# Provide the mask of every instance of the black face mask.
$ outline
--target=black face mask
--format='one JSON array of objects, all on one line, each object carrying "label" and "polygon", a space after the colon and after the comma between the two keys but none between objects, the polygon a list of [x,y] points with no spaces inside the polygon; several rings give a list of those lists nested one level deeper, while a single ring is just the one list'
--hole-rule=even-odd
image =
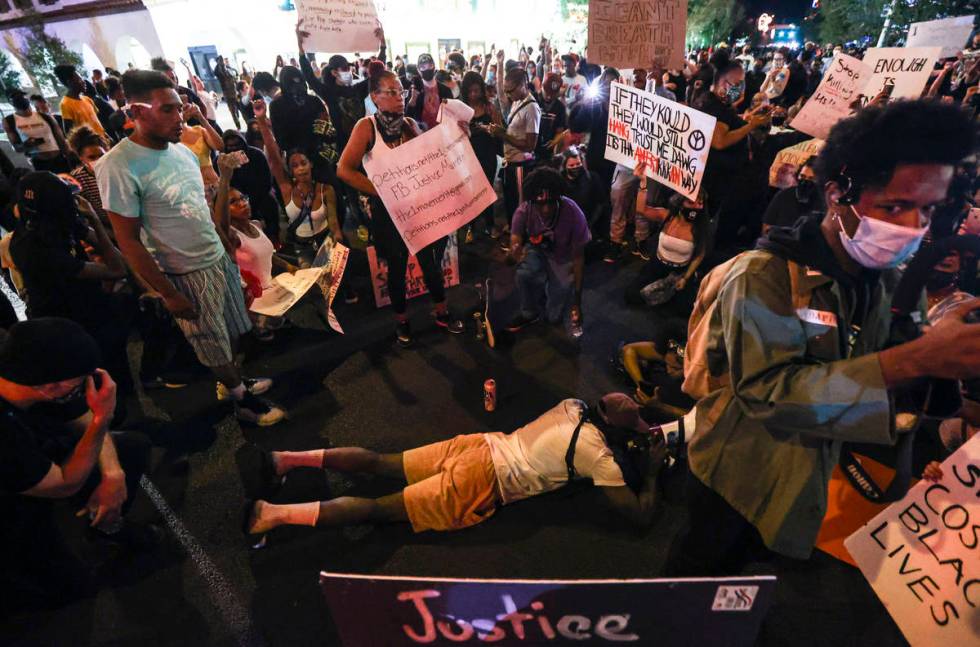
[{"label": "black face mask", "polygon": [[566,174],[570,180],[575,180],[579,178],[583,175],[583,167],[578,167],[576,168],[566,168]]},{"label": "black face mask", "polygon": [[795,191],[797,200],[802,203],[809,203],[812,199],[815,192],[815,185],[814,181],[806,179],[799,179]]},{"label": "black face mask", "polygon": [[926,284],[926,288],[928,292],[935,292],[949,287],[956,283],[958,277],[956,273],[937,271],[933,271],[928,278]]},{"label": "black face mask", "polygon": [[420,71],[420,75],[424,81],[428,82],[432,81],[435,76],[435,69],[428,69]]}]

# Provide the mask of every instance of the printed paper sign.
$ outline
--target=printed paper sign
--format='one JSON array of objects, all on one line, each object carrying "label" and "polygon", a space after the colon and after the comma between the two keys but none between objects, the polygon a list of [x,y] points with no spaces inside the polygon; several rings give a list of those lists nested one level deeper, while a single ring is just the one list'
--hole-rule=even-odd
[{"label": "printed paper sign", "polygon": [[492,580],[394,577],[329,573],[320,573],[320,584],[345,647],[382,647],[419,644],[510,645],[607,645],[626,644],[665,647],[732,647],[753,645],[760,625],[768,609],[776,583],[774,576],[693,579],[689,580]]},{"label": "printed paper sign", "polygon": [[273,277],[273,285],[265,289],[260,297],[254,300],[249,308],[252,312],[271,317],[281,317],[304,296],[314,284],[319,285],[327,302],[328,321],[333,329],[342,334],[343,330],[332,311],[332,303],[343,277],[350,250],[343,245],[328,238],[318,251],[313,264],[310,268],[298,270],[295,274],[283,273]]},{"label": "printed paper sign", "polygon": [[368,52],[378,50],[379,42],[374,32],[380,25],[373,0],[295,0],[299,18],[303,20],[303,29],[311,34],[304,43],[308,51],[339,53]]},{"label": "printed paper sign", "polygon": [[935,483],[922,480],[912,488],[904,499],[890,506],[845,540],[846,547],[912,647],[944,647],[980,644],[980,495],[980,435],[976,435],[942,464],[943,478]]},{"label": "printed paper sign", "polygon": [[[378,308],[391,304],[388,288],[388,266],[384,259],[379,257],[374,247],[369,245],[367,252],[375,301]],[[460,278],[457,240],[455,235],[448,237],[448,242],[442,261],[444,285],[446,288],[460,284]],[[406,297],[410,299],[428,292],[424,280],[420,266],[415,256],[410,256],[406,272]]]},{"label": "printed paper sign", "polygon": [[893,86],[890,99],[919,99],[940,56],[941,47],[931,47],[915,48],[906,47],[902,48],[868,48],[862,62],[871,69],[871,76],[862,93],[866,101],[870,101],[887,86]]},{"label": "printed paper sign", "polygon": [[364,157],[364,167],[410,253],[415,254],[427,245],[454,232],[471,221],[496,200],[496,196],[475,155],[467,134],[456,124],[464,110],[458,106],[461,102],[453,100],[444,106],[445,118],[436,127],[392,150],[382,146],[383,154],[378,154],[378,149]]},{"label": "printed paper sign", "polygon": [[770,168],[769,177],[769,186],[782,189],[797,186],[796,176],[802,166],[810,157],[818,155],[822,149],[825,142],[819,139],[810,139],[780,150],[777,154]]},{"label": "printed paper sign", "polygon": [[936,20],[911,24],[906,42],[906,47],[927,47],[938,46],[942,48],[940,58],[949,58],[953,57],[966,46],[973,29],[975,16],[970,15]]},{"label": "printed paper sign", "polygon": [[638,2],[631,0],[590,0],[588,15],[588,52],[590,61],[617,68],[649,68],[652,61],[657,60],[665,69],[680,69],[684,67],[686,25],[688,4],[687,0],[654,0],[646,2]]},{"label": "printed paper sign", "polygon": [[868,83],[871,76],[871,68],[860,60],[842,53],[835,56],[814,93],[806,102],[791,124],[794,129],[811,135],[819,139],[826,139],[831,129],[838,121],[852,115],[853,105]]},{"label": "printed paper sign", "polygon": [[646,164],[648,177],[692,199],[699,193],[716,121],[714,117],[680,104],[628,85],[613,83],[610,90],[609,122],[606,143],[605,158],[631,168],[640,163]]}]

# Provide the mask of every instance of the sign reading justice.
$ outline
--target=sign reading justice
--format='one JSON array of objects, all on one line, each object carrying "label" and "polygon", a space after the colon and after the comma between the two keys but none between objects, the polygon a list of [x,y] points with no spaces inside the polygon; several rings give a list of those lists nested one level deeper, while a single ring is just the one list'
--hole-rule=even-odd
[{"label": "sign reading justice", "polygon": [[700,188],[716,121],[714,117],[675,102],[624,84],[612,83],[610,90],[609,119],[605,158],[633,169],[639,163],[646,164],[648,177],[692,199],[696,198]]},{"label": "sign reading justice", "polygon": [[680,580],[490,580],[394,577],[329,573],[320,573],[320,583],[345,647],[382,647],[424,644],[442,645],[494,643],[500,645],[595,645],[631,643],[635,645],[722,647],[752,646],[770,602],[777,578],[771,576]]}]

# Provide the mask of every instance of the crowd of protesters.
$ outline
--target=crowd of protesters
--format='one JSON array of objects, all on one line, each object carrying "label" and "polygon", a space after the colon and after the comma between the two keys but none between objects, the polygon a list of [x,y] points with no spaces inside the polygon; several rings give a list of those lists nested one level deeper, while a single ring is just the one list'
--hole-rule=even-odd
[{"label": "crowd of protesters", "polygon": [[[583,313],[582,293],[590,259],[623,267],[627,288],[613,300],[648,312],[656,325],[635,332],[616,358],[632,394],[609,394],[594,406],[567,399],[512,434],[467,435],[393,455],[355,447],[267,453],[247,444],[237,457],[249,497],[242,528],[254,537],[286,524],[330,526],[372,521],[408,521],[416,531],[457,529],[483,521],[500,506],[586,477],[602,488],[611,506],[642,526],[653,520],[658,475],[666,460],[689,471],[687,526],[675,542],[664,571],[672,576],[738,574],[749,558],[765,554],[808,559],[826,511],[828,479],[845,443],[901,444],[916,431],[939,436],[949,451],[969,439],[980,422],[973,394],[961,384],[980,376],[980,328],[966,319],[975,308],[980,200],[976,155],[980,35],[952,59],[940,62],[918,100],[863,97],[822,143],[790,127],[837,52],[862,53],[842,46],[695,51],[681,69],[665,69],[655,60],[626,77],[575,52],[559,53],[546,38],[509,58],[504,50],[390,57],[380,28],[377,55],[352,60],[335,53],[318,65],[298,24],[296,59],[278,60],[272,72],[235,69],[224,57],[214,70],[236,129],[220,129],[215,99],[189,67],[186,87],[169,61],[156,58],[148,71],[55,69],[65,91],[56,115],[42,98],[14,90],[3,130],[33,168],[7,169],[0,255],[12,288],[26,304],[26,322],[5,304],[0,359],[0,476],[8,518],[31,531],[4,533],[5,556],[49,555],[19,565],[39,569],[66,562],[47,499],[68,499],[89,511],[92,532],[109,539],[127,531],[121,522],[148,459],[146,437],[120,433],[139,389],[194,387],[168,370],[166,358],[186,346],[213,377],[218,400],[230,400],[241,424],[272,426],[287,412],[263,397],[273,380],[242,373],[240,344],[247,335],[272,344],[283,321],[249,315],[248,302],[271,286],[274,274],[309,266],[326,240],[370,244],[387,264],[395,340],[403,348],[417,346],[409,321],[405,272],[411,254],[362,163],[367,156],[381,157],[439,124],[449,101],[460,101],[473,110],[466,129],[480,167],[497,193],[497,202],[456,234],[464,246],[486,236],[498,260],[512,266],[521,304],[505,328],[515,334],[546,319],[586,345],[585,314],[599,327],[604,313]],[[682,195],[655,181],[642,163],[632,168],[604,159],[611,83],[622,82],[716,118],[700,194]],[[296,467],[368,472],[407,481],[406,489],[382,499],[343,498],[285,505],[267,503],[284,474]],[[466,329],[444,285],[442,266],[448,240],[443,237],[415,253],[432,303],[433,325],[453,335]],[[944,393],[943,421],[907,425],[898,413],[924,417],[923,389],[932,408]],[[931,329],[909,324],[925,290]],[[639,460],[624,448],[628,434],[650,435]],[[132,335],[142,336],[138,372],[131,366]],[[346,275],[341,290],[348,304],[360,298]],[[813,147],[811,157],[783,153],[800,145]],[[927,478],[943,478],[937,464],[929,464]]]}]

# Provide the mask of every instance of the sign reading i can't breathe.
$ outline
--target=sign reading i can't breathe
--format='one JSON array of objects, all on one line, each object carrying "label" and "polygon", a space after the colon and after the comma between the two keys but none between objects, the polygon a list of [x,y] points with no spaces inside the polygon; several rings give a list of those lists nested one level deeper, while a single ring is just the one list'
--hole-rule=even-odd
[{"label": "sign reading i can't breathe", "polygon": [[588,44],[590,61],[617,68],[647,67],[655,60],[663,67],[669,69],[682,69],[684,64],[688,0],[590,0],[588,18]]},{"label": "sign reading i can't breathe", "polygon": [[700,188],[716,121],[714,117],[675,102],[624,84],[612,83],[610,91],[609,122],[606,143],[605,158],[631,168],[645,163],[648,177],[692,199],[696,198]]},{"label": "sign reading i can't breathe", "polygon": [[665,647],[696,645],[703,647],[752,645],[770,603],[776,580],[773,576],[684,580],[541,580],[487,580],[390,577],[321,573],[320,583],[345,647],[362,647],[428,644],[438,645],[495,643],[499,645],[597,645],[627,643]]},{"label": "sign reading i can't breathe", "polygon": [[921,481],[910,490],[904,499],[890,506],[845,540],[845,546],[909,642],[914,647],[944,647],[980,644],[980,435],[976,435],[942,464],[943,477],[936,482]]}]

